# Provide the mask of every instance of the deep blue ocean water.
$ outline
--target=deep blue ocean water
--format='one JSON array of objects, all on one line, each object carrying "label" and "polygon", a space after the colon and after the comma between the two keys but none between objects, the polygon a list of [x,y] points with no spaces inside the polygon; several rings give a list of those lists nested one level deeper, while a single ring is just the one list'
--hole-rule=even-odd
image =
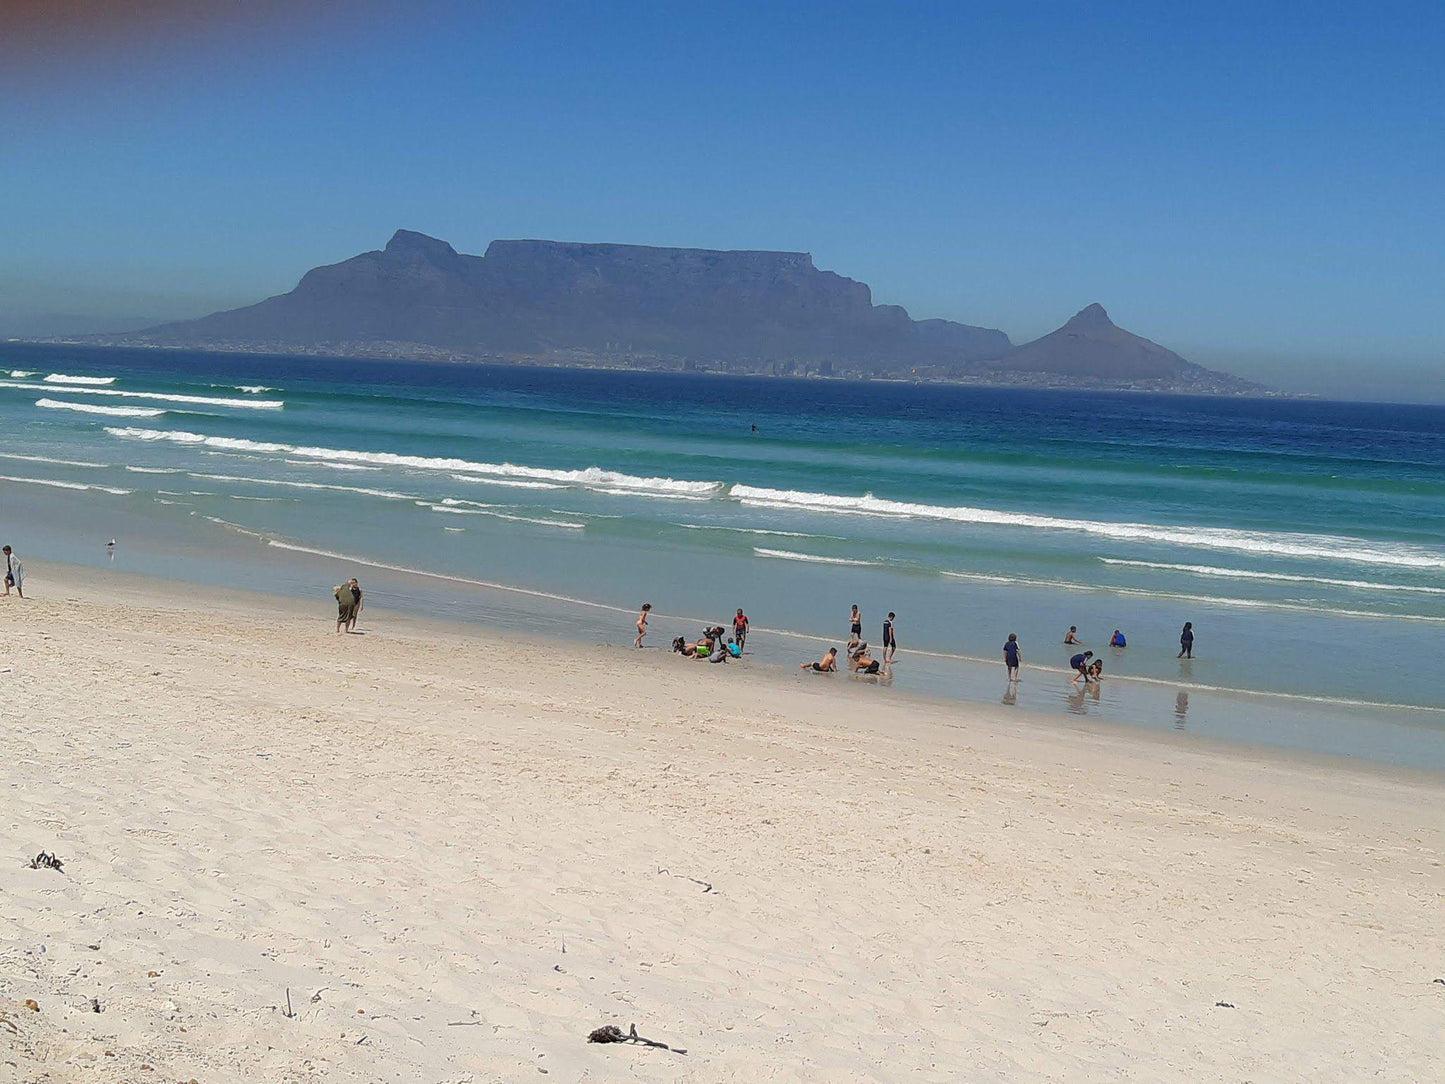
[{"label": "deep blue ocean water", "polygon": [[[849,604],[860,604],[869,640],[893,610],[903,647],[894,686],[977,699],[1002,699],[1000,643],[1016,631],[1029,666],[1019,703],[1361,755],[1402,742],[1377,758],[1428,764],[1445,722],[1435,660],[1445,627],[1445,408],[1429,407],[767,380],[0,344],[0,529],[22,554],[98,563],[115,535],[118,567],[304,593],[316,562],[361,569],[414,607],[624,642],[642,600],[657,606],[657,642],[747,609],[758,659],[788,662],[846,638]],[[1070,624],[1106,661],[1097,700],[1067,688],[1063,634]],[[1193,663],[1176,659],[1183,621],[1197,629]],[[1349,739],[1293,735],[1320,717]],[[1124,652],[1104,647],[1116,627],[1129,639]]]}]

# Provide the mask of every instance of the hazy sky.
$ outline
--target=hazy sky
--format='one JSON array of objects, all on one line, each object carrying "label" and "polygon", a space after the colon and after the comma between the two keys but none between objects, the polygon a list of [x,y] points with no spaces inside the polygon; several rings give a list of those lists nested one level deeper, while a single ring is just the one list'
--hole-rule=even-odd
[{"label": "hazy sky", "polygon": [[307,268],[382,246],[397,226],[429,232],[473,253],[497,236],[810,251],[818,265],[870,283],[877,301],[905,304],[915,317],[942,316],[1005,329],[1017,343],[1049,330],[1095,299],[1121,324],[1202,362],[1306,391],[1445,400],[1445,4],[1169,4],[409,4],[216,4],[149,3],[131,27],[96,2],[67,24],[29,15],[42,3],[7,5],[0,17],[0,325],[44,313],[177,318],[287,291]]}]

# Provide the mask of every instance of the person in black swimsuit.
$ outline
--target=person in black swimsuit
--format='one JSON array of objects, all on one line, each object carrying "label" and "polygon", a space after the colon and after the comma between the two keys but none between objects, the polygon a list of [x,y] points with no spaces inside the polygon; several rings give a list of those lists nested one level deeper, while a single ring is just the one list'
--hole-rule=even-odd
[{"label": "person in black swimsuit", "polygon": [[895,657],[897,648],[894,622],[897,615],[893,612],[889,612],[883,626],[883,661],[890,664]]},{"label": "person in black swimsuit", "polygon": [[1192,659],[1192,648],[1194,640],[1194,634],[1192,628],[1192,622],[1186,621],[1182,629],[1180,638],[1181,648],[1178,657]]}]

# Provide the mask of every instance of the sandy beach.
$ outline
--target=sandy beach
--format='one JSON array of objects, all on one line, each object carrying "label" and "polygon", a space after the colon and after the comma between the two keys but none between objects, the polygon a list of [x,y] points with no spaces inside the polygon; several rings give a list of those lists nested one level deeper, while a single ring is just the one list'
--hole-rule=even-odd
[{"label": "sandy beach", "polygon": [[[1007,709],[938,704],[829,677],[686,663],[658,651],[516,639],[366,609],[357,636],[336,636],[325,584],[315,605],[29,562],[31,600],[0,599],[4,811],[0,819],[0,1081],[354,1082],[897,1080],[1437,1080],[1445,1078],[1444,778],[1207,744],[1190,737],[1079,726]],[[636,1025],[639,1034],[687,1051],[587,1043],[593,1028]],[[64,870],[26,867],[40,851],[56,853]]]}]

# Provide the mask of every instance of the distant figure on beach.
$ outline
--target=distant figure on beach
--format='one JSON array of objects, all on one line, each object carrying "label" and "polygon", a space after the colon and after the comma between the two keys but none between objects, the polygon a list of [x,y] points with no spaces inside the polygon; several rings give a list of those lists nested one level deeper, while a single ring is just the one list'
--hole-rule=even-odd
[{"label": "distant figure on beach", "polygon": [[1063,643],[1067,645],[1081,645],[1082,643],[1077,636],[1077,626],[1070,626],[1064,638]]},{"label": "distant figure on beach", "polygon": [[332,590],[338,604],[337,632],[340,633],[348,629],[354,618],[356,602],[356,596],[350,581],[344,581]]},{"label": "distant figure on beach", "polygon": [[647,603],[642,605],[636,622],[637,634],[634,646],[640,649],[643,645],[643,640],[647,632],[647,622],[653,604]]},{"label": "distant figure on beach", "polygon": [[18,596],[23,599],[24,569],[22,563],[9,544],[3,546],[2,550],[5,561],[4,595],[8,596],[13,588]]},{"label": "distant figure on beach", "polygon": [[1110,641],[1110,646],[1114,648],[1123,648],[1127,647],[1126,639],[1123,633],[1119,629],[1115,629]]},{"label": "distant figure on beach", "polygon": [[1194,635],[1192,627],[1192,622],[1186,621],[1182,629],[1180,638],[1181,648],[1178,657],[1192,659],[1192,650],[1194,639]]},{"label": "distant figure on beach", "polygon": [[734,637],[740,654],[744,647],[749,628],[749,620],[742,608],[738,608],[733,620]]},{"label": "distant figure on beach", "polygon": [[800,670],[818,672],[837,672],[837,659],[838,649],[831,646],[818,662],[807,662],[800,664]]},{"label": "distant figure on beach", "polygon": [[354,632],[358,617],[363,605],[363,593],[356,578],[351,578],[348,582],[354,596],[354,601],[349,619],[347,623],[347,632]]},{"label": "distant figure on beach", "polygon": [[895,624],[896,614],[890,611],[883,625],[883,661],[888,664],[893,661],[897,648]]},{"label": "distant figure on beach", "polygon": [[758,432],[758,428],[755,423],[751,425],[751,432],[755,434]]},{"label": "distant figure on beach", "polygon": [[1089,680],[1089,664],[1093,656],[1093,651],[1086,651],[1075,655],[1070,660],[1070,667],[1075,671],[1073,683],[1077,683],[1082,677],[1087,684]]},{"label": "distant figure on beach", "polygon": [[1021,657],[1017,634],[1010,633],[1003,647],[1004,660],[1006,664],[1007,677],[1009,682],[1014,683],[1018,682]]},{"label": "distant figure on beach", "polygon": [[857,604],[853,604],[851,608],[850,621],[850,636],[849,647],[851,648],[861,641],[862,625],[862,619],[860,610]]}]

